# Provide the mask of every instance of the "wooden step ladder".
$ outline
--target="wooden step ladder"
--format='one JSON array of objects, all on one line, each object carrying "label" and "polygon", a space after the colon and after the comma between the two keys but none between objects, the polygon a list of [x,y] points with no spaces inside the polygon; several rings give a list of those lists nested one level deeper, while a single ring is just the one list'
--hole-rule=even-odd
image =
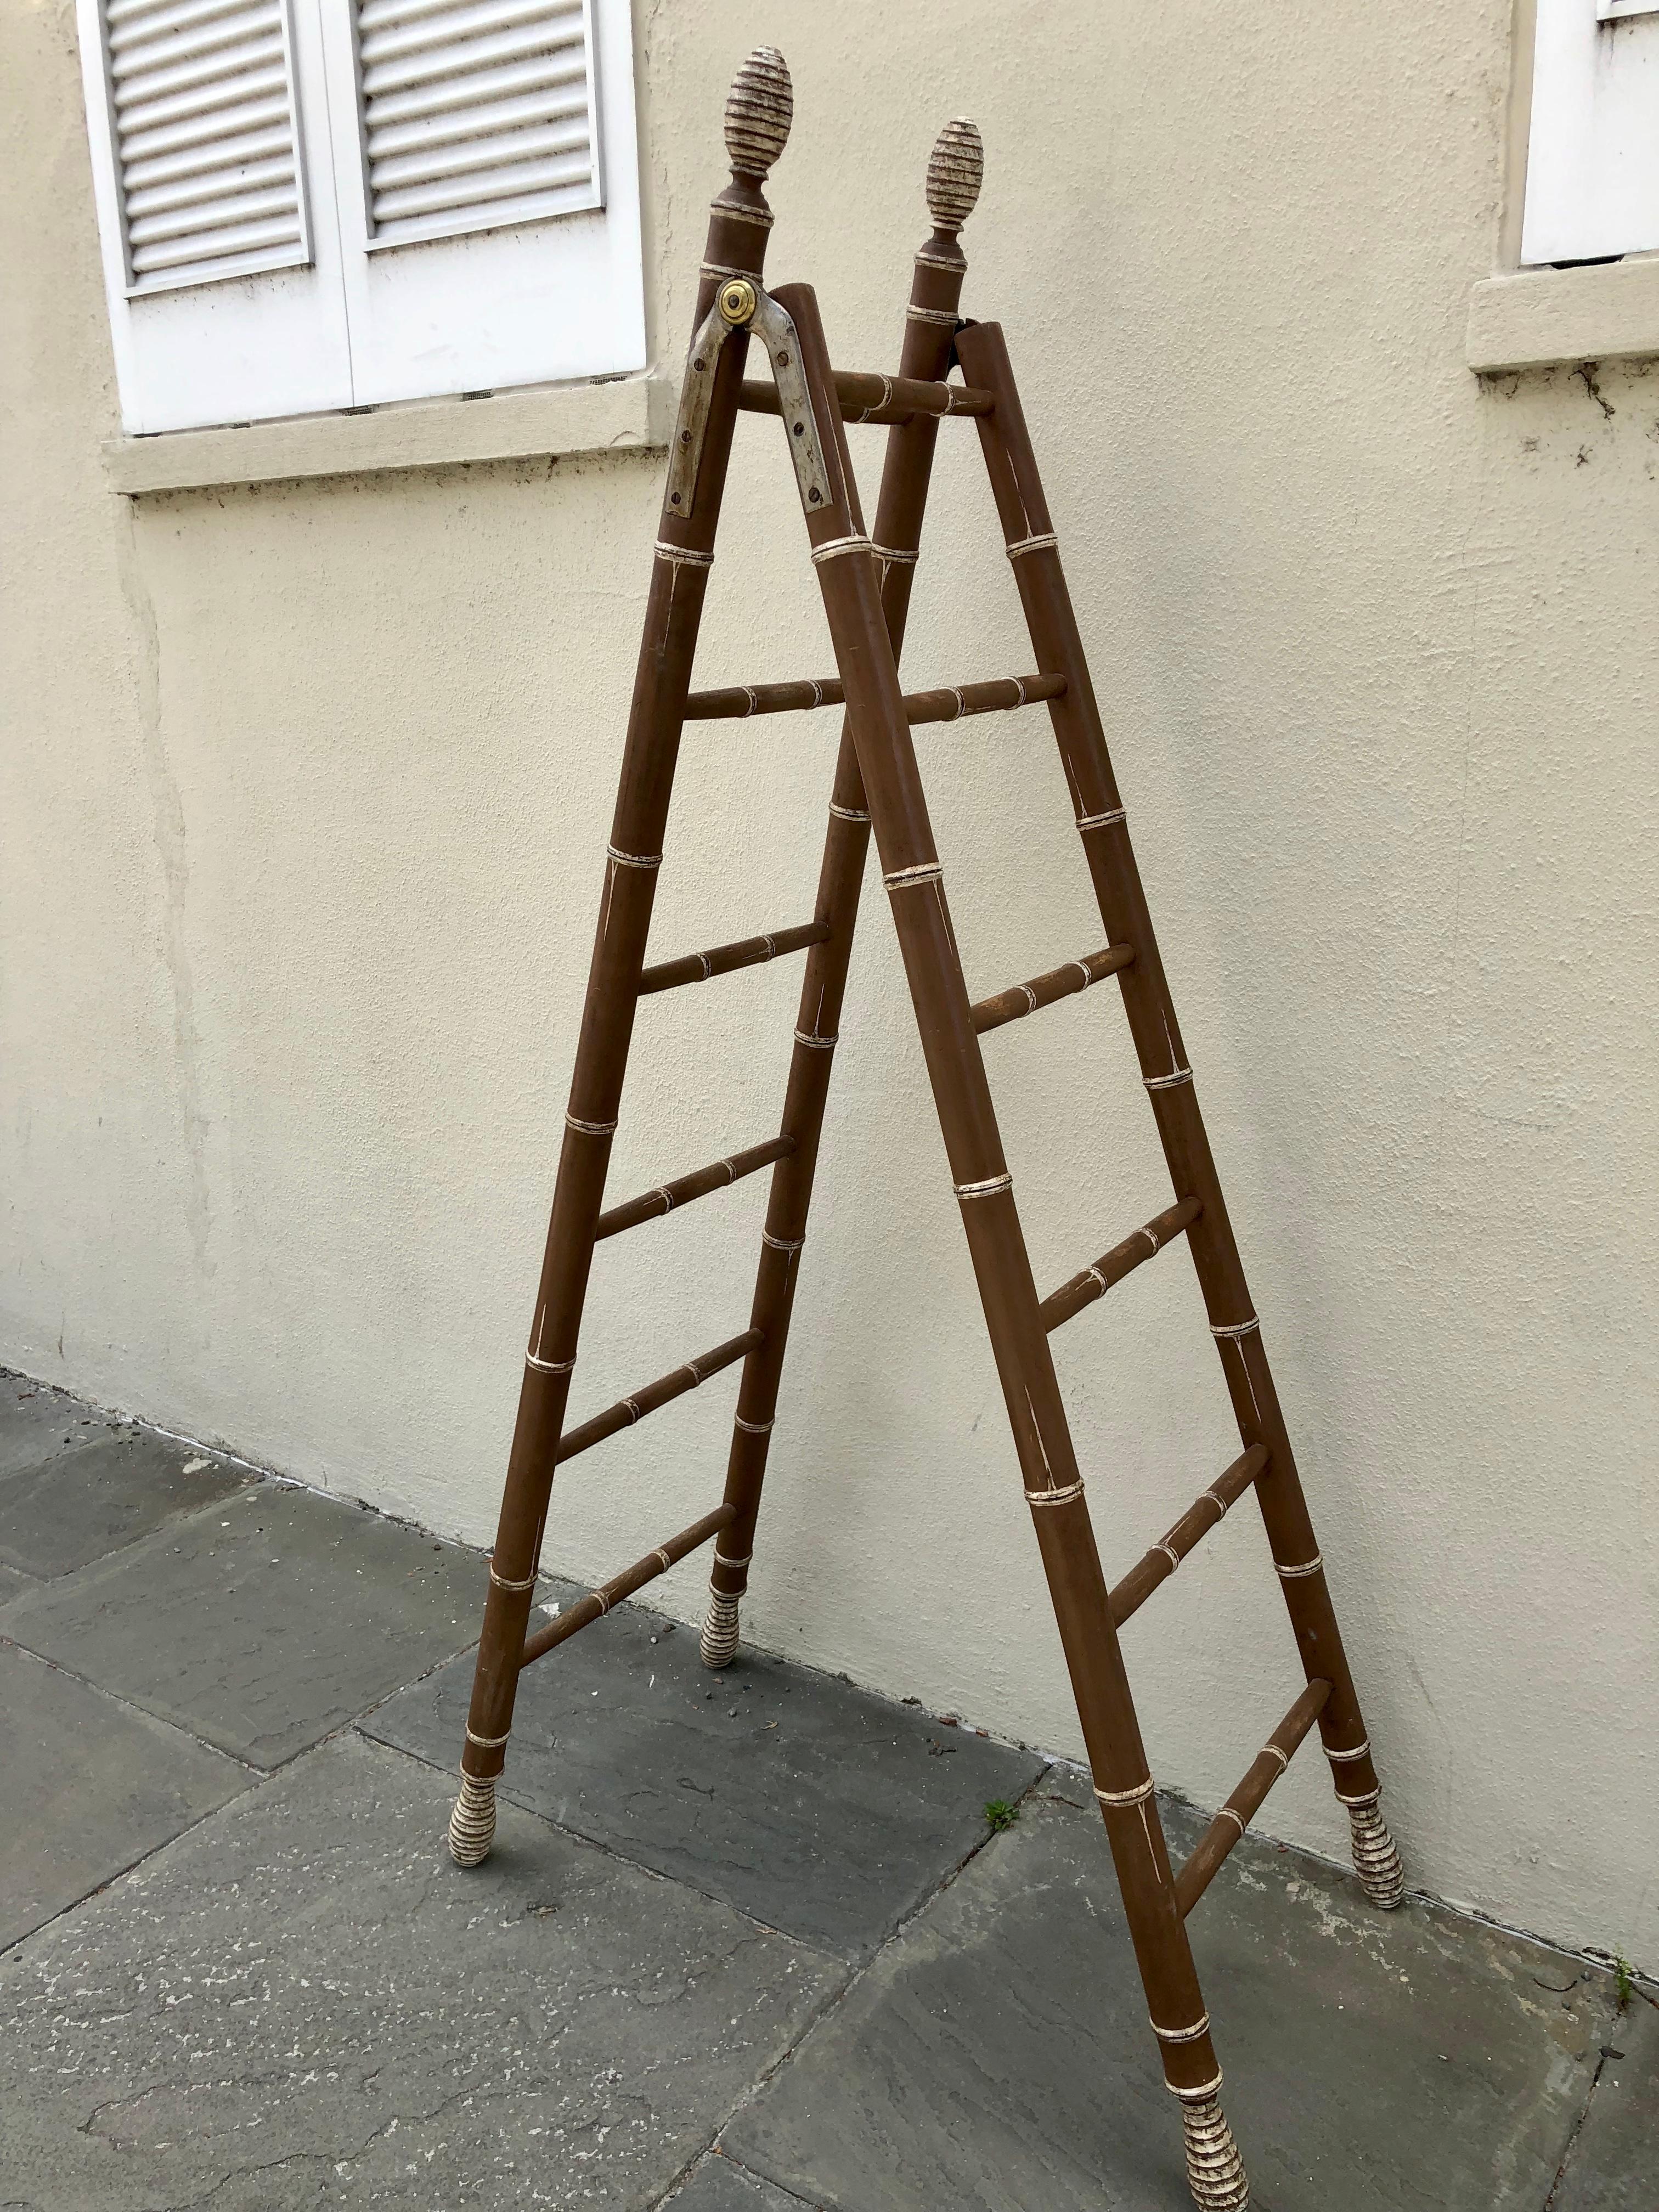
[{"label": "wooden step ladder", "polygon": [[[725,116],[732,180],[714,202],[672,456],[552,1212],[497,1535],[450,1842],[464,1866],[487,1856],[520,1672],[697,1547],[714,1539],[702,1656],[711,1668],[732,1662],[737,1644],[870,830],[872,828],[1030,1506],[1168,2086],[1182,2102],[1192,2194],[1202,2208],[1241,2208],[1249,2201],[1243,2169],[1217,2099],[1221,2080],[1184,1922],[1300,1743],[1316,1726],[1349,1814],[1356,1869],[1370,1899],[1387,1909],[1404,1891],[1399,1856],[1379,1810],[1379,1785],[1315,1536],[1201,1119],[1001,330],[958,314],[966,263],[957,234],[976,202],[983,167],[974,125],[954,121],[937,143],[927,169],[933,231],[917,254],[898,374],[890,378],[832,370],[813,292],[761,283],[771,216],[760,186],[785,144],[793,112],[788,71],[770,49],[756,50],[735,79]],[[1243,1449],[1115,1586],[1108,1586],[1059,1389],[1048,1335],[1156,1254],[1184,1236],[1231,1394]],[[1173,1869],[1116,1632],[1247,1491],[1255,1490],[1307,1683],[1185,1865]],[[1037,1296],[979,1041],[984,1033],[1115,975],[1175,1189],[1175,1201],[1044,1299]],[[1058,968],[971,1002],[967,993],[911,737],[911,726],[1042,702],[1047,707],[1108,941]],[[845,706],[817,896],[811,921],[649,966],[644,963],[682,725],[701,720]],[[639,998],[801,951],[805,981],[779,1134],[602,1211],[607,1165]],[[772,1171],[750,1326],[578,1426],[563,1426],[594,1243],[769,1167]],[[545,1626],[528,1630],[554,1468],[723,1370],[743,1364],[723,1502]],[[691,692],[689,688],[737,413],[781,416],[838,673],[836,678]],[[946,416],[975,422],[1032,643],[1036,672],[903,695],[897,668],[937,435]],[[860,508],[843,424],[890,424],[873,537]],[[765,353],[765,381],[744,381],[751,340]]]}]

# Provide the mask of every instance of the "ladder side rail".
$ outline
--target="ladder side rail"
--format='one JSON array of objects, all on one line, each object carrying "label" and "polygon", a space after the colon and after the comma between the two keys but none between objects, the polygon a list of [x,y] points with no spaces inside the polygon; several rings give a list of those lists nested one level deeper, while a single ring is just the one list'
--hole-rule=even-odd
[{"label": "ladder side rail", "polygon": [[[808,951],[781,1123],[795,1150],[774,1168],[750,1316],[763,1340],[745,1360],[735,1414],[725,1498],[736,1509],[732,1523],[716,1541],[701,1649],[706,1665],[722,1668],[736,1655],[739,1602],[746,1591],[833,1060],[870,838],[869,817],[849,714],[843,716],[815,912],[830,934]],[[881,609],[895,664],[902,647],[939,431],[939,415],[916,415],[889,431],[877,511],[877,541],[886,549]],[[919,382],[943,381],[949,361],[967,263],[955,236],[938,228],[917,252],[901,355],[901,374]],[[832,427],[841,478],[851,482],[842,425],[818,411],[820,434]]]},{"label": "ladder side rail", "polygon": [[[742,380],[746,335],[735,331],[722,346],[714,375],[693,513],[682,518],[663,506],[551,1212],[494,1552],[462,1760],[462,1788],[451,1827],[451,1850],[460,1863],[476,1863],[487,1855],[493,1833],[495,1781],[502,1772],[546,1515],[631,1035],[684,714]],[[720,285],[738,270],[760,281],[771,217],[757,184],[737,170],[712,206],[693,330],[701,329]]]},{"label": "ladder side rail", "polygon": [[1351,1813],[1357,1865],[1373,1902],[1391,1906],[1404,1891],[1397,1856],[1377,1810],[1379,1784],[1311,1522],[1200,1109],[1128,832],[1041,480],[1000,326],[980,323],[961,332],[958,347],[965,376],[994,394],[995,411],[978,420],[981,447],[1035,651],[1043,671],[1065,676],[1066,690],[1048,705],[1108,938],[1133,947],[1134,961],[1120,973],[1123,1002],[1177,1198],[1195,1197],[1203,1209],[1187,1236],[1243,1444],[1267,1446],[1270,1463],[1255,1487],[1307,1680],[1331,1682],[1319,1723],[1337,1796]]},{"label": "ladder side rail", "polygon": [[[879,600],[879,551],[858,534],[838,465],[831,469],[831,514],[807,518],[815,566],[851,711],[851,723],[939,1121],[1115,1867],[1169,2083],[1193,2107],[1212,2108],[1219,2077],[1187,1935],[1175,1902],[1174,1877],[1038,1303],[944,892],[942,876],[895,666],[886,643]],[[795,319],[818,421],[835,421],[836,398],[816,301],[809,287],[787,286],[775,295]]]}]

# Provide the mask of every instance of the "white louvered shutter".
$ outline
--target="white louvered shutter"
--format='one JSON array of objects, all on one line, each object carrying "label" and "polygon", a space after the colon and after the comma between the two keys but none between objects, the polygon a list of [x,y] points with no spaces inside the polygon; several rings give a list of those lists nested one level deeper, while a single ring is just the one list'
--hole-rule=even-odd
[{"label": "white louvered shutter", "polygon": [[136,295],[305,264],[310,259],[299,144],[292,45],[286,0],[106,0],[103,14],[105,63],[128,291]]},{"label": "white louvered shutter", "polygon": [[355,0],[370,248],[500,228],[603,206],[592,24],[587,0]]}]

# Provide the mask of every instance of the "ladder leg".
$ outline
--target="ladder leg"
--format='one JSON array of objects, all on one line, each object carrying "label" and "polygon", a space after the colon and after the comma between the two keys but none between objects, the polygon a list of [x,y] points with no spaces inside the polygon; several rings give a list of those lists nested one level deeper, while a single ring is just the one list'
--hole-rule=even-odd
[{"label": "ladder leg", "polygon": [[[869,840],[869,817],[849,722],[843,722],[815,916],[830,924],[830,937],[808,954],[781,1127],[796,1148],[774,1168],[750,1321],[763,1339],[744,1361],[724,1496],[737,1509],[735,1519],[716,1543],[701,1648],[703,1663],[714,1669],[729,1665],[738,1650],[739,1604],[746,1589],[842,1005]],[[901,653],[939,427],[938,416],[919,415],[889,432],[878,507],[876,542],[883,549],[882,611],[895,662]],[[944,381],[967,263],[953,235],[938,228],[917,255],[899,372],[902,377]],[[838,451],[849,490],[853,481],[838,420]]]},{"label": "ladder leg", "polygon": [[[464,1867],[483,1862],[494,1838],[495,1785],[502,1771],[545,1519],[631,1034],[695,648],[738,406],[746,337],[736,331],[720,349],[690,514],[683,518],[664,503],[551,1214],[495,1547],[450,1838],[451,1855]],[[713,205],[696,327],[701,328],[720,282],[733,269],[760,276],[770,217],[754,179],[737,175]]]},{"label": "ladder leg", "polygon": [[[809,516],[809,532],[939,1116],[1104,1821],[1169,2087],[1182,2101],[1193,2193],[1207,2212],[1235,2212],[1249,2201],[1243,2171],[1217,2101],[1219,2074],[1094,1539],[1003,1152],[944,892],[942,875],[878,601],[878,562],[835,471],[830,514]],[[786,287],[776,295],[794,319],[818,420],[834,422],[836,406],[816,301],[807,287]]]},{"label": "ladder leg", "polygon": [[1338,1798],[1349,1813],[1355,1868],[1371,1901],[1385,1910],[1399,1905],[1405,1884],[1399,1855],[1379,1810],[1380,1785],[1301,1483],[1202,1120],[1109,757],[1105,738],[1028,432],[1000,326],[980,323],[960,335],[963,374],[995,394],[994,412],[980,419],[981,444],[1040,669],[1065,676],[1065,692],[1048,704],[1101,912],[1111,941],[1133,946],[1134,961],[1119,975],[1125,1007],[1177,1196],[1198,1198],[1203,1211],[1187,1235],[1243,1443],[1267,1446],[1270,1463],[1255,1487],[1306,1677],[1333,1685],[1318,1723]]}]

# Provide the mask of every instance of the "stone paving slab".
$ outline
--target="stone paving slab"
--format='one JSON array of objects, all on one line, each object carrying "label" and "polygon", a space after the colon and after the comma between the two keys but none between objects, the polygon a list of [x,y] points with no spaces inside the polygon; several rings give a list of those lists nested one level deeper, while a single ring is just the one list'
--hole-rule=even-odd
[{"label": "stone paving slab", "polygon": [[[1016,1799],[1043,1771],[1043,1761],[790,1663],[747,1653],[718,1677],[700,1665],[696,1633],[631,1606],[605,1618],[534,1666],[520,1681],[503,1790],[548,1818],[734,1905],[768,1924],[849,1956],[866,1954],[987,1837],[986,1802]],[[364,1725],[370,1735],[454,1771],[463,1738],[473,1666],[470,1655],[387,1704]]]},{"label": "stone paving slab", "polygon": [[40,1578],[60,1577],[133,1542],[179,1514],[198,1510],[247,1486],[246,1474],[153,1432],[137,1431],[127,1435],[104,1434],[98,1441],[66,1448],[31,1468],[15,1469],[0,1480],[0,1560]]},{"label": "stone paving slab", "polygon": [[1653,2212],[1659,2201],[1659,2008],[1638,1995],[1611,2025],[1606,2040],[1607,2051],[1583,2125],[1571,2148],[1560,2186],[1548,2212]]},{"label": "stone paving slab", "polygon": [[817,2200],[793,2196],[748,2172],[729,2159],[714,2153],[702,2162],[684,2185],[665,2201],[660,2212],[817,2212]]},{"label": "stone paving slab", "polygon": [[317,1741],[473,1639],[485,1575],[477,1557],[356,1508],[290,1486],[262,1481],[189,1518],[175,1520],[121,1553],[0,1606],[0,1633],[64,1664],[241,1759],[268,1770]]},{"label": "stone paving slab", "polygon": [[[722,2142],[742,2164],[835,2212],[1189,2212],[1176,2104],[1164,2089],[1099,1823],[1051,1793],[1038,1792],[1013,1830],[1000,1837],[879,1956],[794,2057],[730,2125]],[[1414,1904],[1381,1916],[1335,1871],[1252,1838],[1237,1850],[1189,1924],[1226,2079],[1223,2102],[1252,2175],[1255,2203],[1274,2212],[1541,2212],[1607,2035],[1611,2005],[1599,1983],[1558,1996],[1540,1984],[1569,1980],[1559,1955]],[[1175,1807],[1165,1810],[1174,1849],[1188,1848],[1200,1823]]]},{"label": "stone paving slab", "polygon": [[248,1770],[12,1646],[0,1644],[0,1947],[9,1944],[128,1868],[252,1783]]},{"label": "stone paving slab", "polygon": [[17,1471],[29,1469],[74,1444],[99,1440],[123,1425],[89,1405],[9,1370],[0,1370],[0,1480]]},{"label": "stone paving slab", "polygon": [[485,1867],[463,1874],[441,1854],[448,1783],[421,1763],[347,1735],[225,1808],[83,1908],[30,1938],[0,1962],[0,2111],[5,2112],[9,2162],[0,2201],[39,2212],[137,2212],[210,2203],[213,2212],[293,2212],[338,2203],[360,2212],[505,2212],[534,2205],[646,2212],[699,2152],[719,2119],[801,2032],[842,1970],[698,1894],[662,1881],[503,1806],[495,1852]]},{"label": "stone paving slab", "polygon": [[36,1586],[35,1579],[0,1562],[0,1605]]}]

